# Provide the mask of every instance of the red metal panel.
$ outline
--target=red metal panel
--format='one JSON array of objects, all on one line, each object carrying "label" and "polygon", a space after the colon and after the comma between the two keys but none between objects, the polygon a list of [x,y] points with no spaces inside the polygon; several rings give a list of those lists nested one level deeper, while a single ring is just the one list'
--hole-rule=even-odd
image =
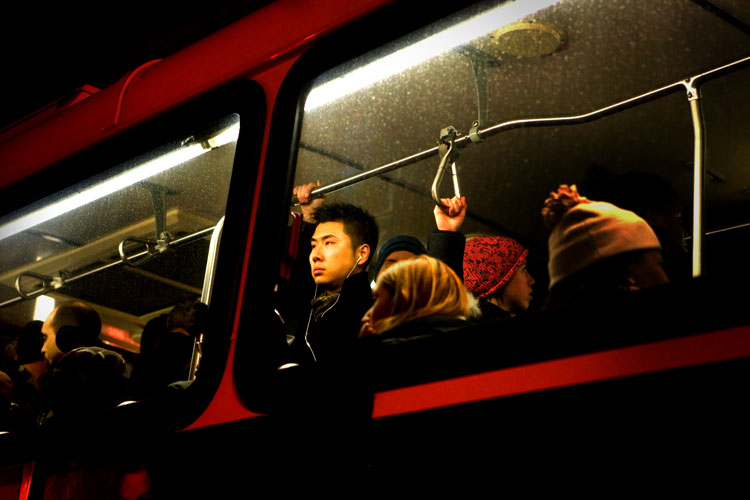
[{"label": "red metal panel", "polygon": [[687,337],[532,364],[378,393],[375,397],[373,417],[379,418],[539,391],[600,381],[659,371],[686,367],[727,360],[750,357],[750,325]]},{"label": "red metal panel", "polygon": [[[238,77],[263,70],[296,53],[298,49],[319,36],[389,2],[385,0],[354,2],[335,0],[308,2],[300,0],[282,0],[265,7],[228,27],[140,72],[132,78],[128,74],[116,84],[6,142],[0,136],[0,188],[13,184],[53,163],[87,148],[109,134],[136,123]],[[127,82],[127,93],[120,103],[121,90]]]},{"label": "red metal panel", "polygon": [[[219,387],[208,407],[194,423],[187,428],[194,429],[259,416],[245,408],[238,395],[233,377],[237,332],[240,319],[241,308],[237,306],[232,327],[231,342],[228,359]],[[258,204],[268,144],[268,134],[264,134],[258,170],[256,177],[250,225],[244,256],[237,300],[237,305],[242,303],[246,286],[253,233],[258,210]],[[284,78],[296,59],[294,58],[261,74],[255,76],[254,80],[262,86],[267,100],[267,109],[265,130],[269,129],[277,94]]]}]

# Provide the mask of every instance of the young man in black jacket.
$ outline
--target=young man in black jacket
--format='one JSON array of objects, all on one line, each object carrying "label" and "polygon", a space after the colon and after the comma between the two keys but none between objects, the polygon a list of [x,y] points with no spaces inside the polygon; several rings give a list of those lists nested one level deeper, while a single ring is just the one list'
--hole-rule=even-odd
[{"label": "young man in black jacket", "polygon": [[[296,273],[302,275],[306,269],[314,284],[313,293],[308,295],[309,305],[303,321],[299,322],[290,345],[292,361],[299,363],[325,363],[338,360],[353,348],[357,338],[361,318],[371,305],[373,300],[367,272],[367,267],[377,246],[378,228],[376,221],[369,213],[357,206],[344,203],[323,204],[321,200],[309,200],[309,194],[316,185],[311,183],[295,188],[294,193],[298,198],[302,207],[304,220],[299,239],[300,248]],[[302,265],[306,244],[310,250],[307,266]],[[300,290],[310,290],[303,284]],[[297,281],[306,279],[298,275]]]}]

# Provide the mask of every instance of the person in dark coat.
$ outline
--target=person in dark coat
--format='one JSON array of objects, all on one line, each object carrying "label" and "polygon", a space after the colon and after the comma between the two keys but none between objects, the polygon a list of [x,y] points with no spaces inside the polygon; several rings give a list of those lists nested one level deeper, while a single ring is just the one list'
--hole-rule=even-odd
[{"label": "person in dark coat", "polygon": [[[340,358],[353,349],[359,329],[360,319],[372,303],[372,294],[366,270],[377,246],[378,228],[376,221],[369,213],[360,207],[344,203],[323,204],[321,200],[309,200],[309,194],[317,185],[311,183],[294,189],[303,209],[304,219],[300,237],[300,256],[304,255],[303,245],[310,245],[307,276],[311,276],[314,286],[311,300],[303,316],[305,322],[299,323],[290,343],[290,362],[302,364],[330,362]],[[296,280],[310,280],[297,275]]]}]

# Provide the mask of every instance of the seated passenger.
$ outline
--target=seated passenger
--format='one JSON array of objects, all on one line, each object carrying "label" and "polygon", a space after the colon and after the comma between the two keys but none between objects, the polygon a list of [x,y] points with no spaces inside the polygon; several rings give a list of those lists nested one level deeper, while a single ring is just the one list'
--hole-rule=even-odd
[{"label": "seated passenger", "polygon": [[43,322],[35,319],[25,324],[18,337],[16,355],[19,366],[17,371],[12,378],[14,382],[13,401],[26,419],[34,419],[42,405],[42,398],[46,395],[45,386],[48,376],[47,367],[41,349],[44,343],[44,338],[41,331]]},{"label": "seated passenger", "polygon": [[42,326],[41,331],[44,336],[44,342],[41,351],[49,368],[54,368],[55,364],[68,352],[78,347],[98,345],[101,331],[101,320],[97,312],[84,302],[71,300],[56,307],[47,317]]},{"label": "seated passenger", "polygon": [[362,318],[361,322],[360,337],[378,336],[381,341],[392,342],[412,337],[431,334],[464,325],[469,312],[469,301],[461,280],[451,268],[441,261],[426,255],[421,255],[412,259],[396,263],[382,273],[378,278],[373,293],[375,302]]},{"label": "seated passenger", "polygon": [[[294,189],[303,209],[305,223],[300,238],[300,245],[310,244],[308,275],[295,277],[304,291],[311,276],[315,286],[309,308],[302,304],[295,305],[304,312],[305,323],[299,323],[290,343],[289,361],[297,363],[324,362],[335,361],[353,349],[355,345],[361,317],[372,304],[372,294],[366,269],[377,246],[378,228],[376,221],[368,212],[357,206],[345,203],[323,204],[321,200],[310,200],[309,195],[316,184],[311,183]],[[309,237],[311,228],[315,232]]]},{"label": "seated passenger", "polygon": [[201,319],[209,307],[196,299],[186,299],[176,304],[167,315],[163,315],[150,320],[144,329],[141,339],[141,358],[134,367],[132,384],[134,397],[141,399],[153,396],[173,382],[188,380],[196,336],[202,332],[203,325]]},{"label": "seated passenger", "polygon": [[[106,391],[110,389],[119,396],[122,385],[119,373],[111,378],[102,371],[103,366],[114,367],[118,370],[122,367],[127,368],[125,361],[119,354],[101,347],[99,337],[101,330],[101,320],[98,313],[86,303],[81,301],[71,300],[56,307],[45,320],[41,329],[45,339],[41,351],[48,365],[49,371],[53,373],[51,387],[49,407],[43,407],[37,420],[40,424],[46,422],[49,417],[55,414],[55,409],[60,410],[66,415],[77,411],[72,407],[80,403],[85,409],[88,403],[82,403],[78,391],[82,394],[101,387]],[[79,350],[62,367],[62,375],[56,376],[54,372],[65,358]],[[98,400],[91,403],[100,407]],[[110,396],[103,396],[108,403]]]},{"label": "seated passenger", "polygon": [[660,242],[651,228],[640,216],[609,203],[591,201],[579,194],[575,185],[563,185],[545,201],[542,213],[545,223],[551,230],[548,242],[549,250],[548,266],[550,278],[550,290],[545,307],[549,308],[584,302],[609,294],[644,288],[669,282],[661,264]]},{"label": "seated passenger", "polygon": [[532,286],[536,282],[528,271],[526,262],[528,250],[514,239],[500,236],[477,236],[468,240],[464,254],[464,283],[468,291],[479,298],[479,307],[482,318],[510,317],[527,310],[532,299]]},{"label": "seated passenger", "polygon": [[113,408],[128,398],[128,367],[122,356],[114,351],[94,346],[76,348],[65,355],[56,363],[52,377],[53,387],[51,413],[55,419],[65,418],[66,419],[88,417],[95,411]]}]

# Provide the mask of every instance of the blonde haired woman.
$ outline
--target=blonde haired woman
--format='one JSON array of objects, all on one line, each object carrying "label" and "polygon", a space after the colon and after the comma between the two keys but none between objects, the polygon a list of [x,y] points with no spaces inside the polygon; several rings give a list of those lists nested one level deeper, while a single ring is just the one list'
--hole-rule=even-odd
[{"label": "blonde haired woman", "polygon": [[445,330],[464,324],[469,314],[469,301],[461,280],[451,268],[440,260],[425,255],[421,255],[412,259],[401,261],[383,271],[377,280],[373,293],[375,302],[362,319],[360,336],[388,333],[388,337],[408,337]]}]

